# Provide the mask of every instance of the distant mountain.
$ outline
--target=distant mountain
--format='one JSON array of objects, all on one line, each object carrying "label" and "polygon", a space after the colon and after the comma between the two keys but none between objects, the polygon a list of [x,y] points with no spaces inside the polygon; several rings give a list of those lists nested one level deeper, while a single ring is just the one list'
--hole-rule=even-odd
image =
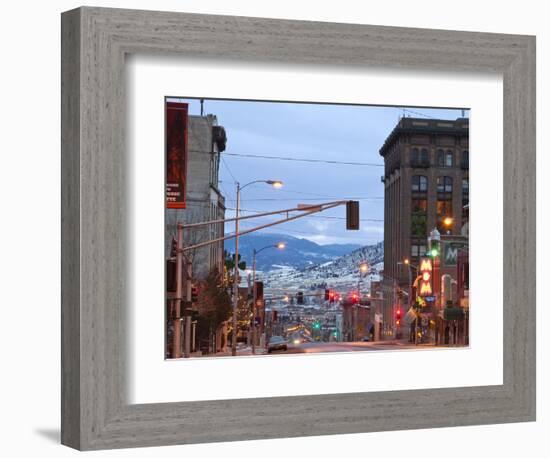
[{"label": "distant mountain", "polygon": [[[269,271],[279,266],[285,266],[300,269],[335,260],[362,247],[357,244],[336,244],[320,245],[306,239],[281,234],[263,233],[259,232],[245,235],[239,238],[239,251],[241,258],[246,261],[248,268],[252,267],[253,249],[259,250],[267,246],[274,246],[281,242],[286,244],[285,249],[269,248],[262,251],[257,257],[257,270]],[[234,239],[225,242],[225,251],[234,252]]]},{"label": "distant mountain", "polygon": [[383,249],[383,242],[380,242],[374,245],[364,246],[359,248],[343,256],[338,258],[332,262],[314,266],[303,269],[304,275],[313,272],[320,274],[331,275],[346,275],[352,273],[356,273],[359,265],[363,262],[367,262],[371,269],[379,264],[383,263],[384,254]]},{"label": "distant mountain", "polygon": [[366,262],[369,266],[369,270],[363,281],[364,286],[370,285],[370,281],[378,279],[379,273],[383,268],[383,241],[373,245],[361,247],[333,260],[318,264],[297,269],[284,267],[265,273],[266,286],[277,289],[315,289],[329,287],[337,287],[349,290],[356,287],[360,276],[359,267],[362,262]]}]

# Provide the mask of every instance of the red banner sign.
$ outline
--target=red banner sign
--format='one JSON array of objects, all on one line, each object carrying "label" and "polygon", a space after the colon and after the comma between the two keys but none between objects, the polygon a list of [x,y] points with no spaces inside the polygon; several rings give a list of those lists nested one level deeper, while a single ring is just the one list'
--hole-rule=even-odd
[{"label": "red banner sign", "polygon": [[188,135],[188,103],[167,102],[165,115],[166,123],[166,207],[170,209],[184,209],[186,206],[186,193],[187,159],[188,153],[187,149]]}]

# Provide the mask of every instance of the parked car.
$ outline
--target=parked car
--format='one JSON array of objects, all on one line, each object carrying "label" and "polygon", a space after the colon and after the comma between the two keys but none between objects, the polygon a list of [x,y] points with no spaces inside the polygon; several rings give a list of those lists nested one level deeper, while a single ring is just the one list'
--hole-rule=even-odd
[{"label": "parked car", "polygon": [[366,335],[360,340],[363,342],[368,342],[372,339],[370,339],[370,335],[366,334],[368,335]]},{"label": "parked car", "polygon": [[280,336],[272,336],[269,340],[267,348],[268,353],[271,353],[272,351],[281,350],[287,351],[288,347],[287,346],[287,342]]}]

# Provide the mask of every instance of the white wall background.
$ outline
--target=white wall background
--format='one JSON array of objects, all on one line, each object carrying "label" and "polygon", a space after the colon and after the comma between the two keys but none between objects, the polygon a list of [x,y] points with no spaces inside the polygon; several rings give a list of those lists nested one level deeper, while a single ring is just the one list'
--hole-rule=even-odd
[{"label": "white wall background", "polygon": [[[5,3],[2,7],[0,93],[0,306],[0,344],[2,371],[0,388],[1,454],[7,456],[72,456],[77,452],[59,445],[60,392],[60,156],[59,152],[60,96],[60,12],[80,5],[72,1],[39,2],[32,1]],[[545,152],[550,146],[543,134],[549,121],[548,81],[550,76],[550,32],[543,2],[533,0],[490,2],[464,0],[452,3],[430,0],[378,2],[343,0],[337,2],[303,1],[205,0],[171,1],[167,0],[97,1],[92,4],[103,6],[281,18],[451,29],[537,35],[538,195],[538,284],[542,285],[549,270],[543,261],[548,258],[548,242],[541,236],[548,218],[544,201],[549,189],[548,180],[543,184],[543,173],[549,169]],[[504,458],[534,454],[547,457],[550,449],[546,435],[550,426],[548,384],[549,369],[548,352],[549,339],[542,326],[548,315],[541,300],[543,287],[539,285],[538,330],[538,422],[531,423],[335,436],[99,452],[98,456],[147,456],[156,457],[188,455],[236,457],[249,456],[275,457],[296,456],[334,457],[342,453],[363,456],[427,455],[453,457],[477,456],[482,451]]]}]

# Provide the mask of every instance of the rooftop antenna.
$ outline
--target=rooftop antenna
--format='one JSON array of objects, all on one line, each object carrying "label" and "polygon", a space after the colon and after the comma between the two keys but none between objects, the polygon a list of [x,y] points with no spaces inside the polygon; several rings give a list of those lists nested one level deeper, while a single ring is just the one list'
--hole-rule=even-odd
[{"label": "rooftop antenna", "polygon": [[464,118],[465,116],[465,111],[463,108],[461,111],[461,117]]},{"label": "rooftop antenna", "polygon": [[200,115],[202,118],[204,111],[204,99],[201,98],[200,101]]}]

